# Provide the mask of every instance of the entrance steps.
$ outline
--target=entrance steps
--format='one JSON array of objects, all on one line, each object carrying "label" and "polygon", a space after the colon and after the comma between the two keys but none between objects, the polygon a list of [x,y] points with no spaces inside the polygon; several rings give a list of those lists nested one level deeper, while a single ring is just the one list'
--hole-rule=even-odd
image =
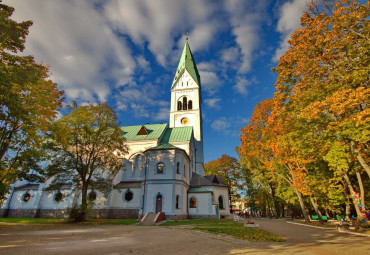
[{"label": "entrance steps", "polygon": [[141,218],[140,224],[145,225],[154,225],[154,224],[159,222],[165,219],[165,213],[161,212],[156,213],[152,212],[147,212],[142,219]]}]

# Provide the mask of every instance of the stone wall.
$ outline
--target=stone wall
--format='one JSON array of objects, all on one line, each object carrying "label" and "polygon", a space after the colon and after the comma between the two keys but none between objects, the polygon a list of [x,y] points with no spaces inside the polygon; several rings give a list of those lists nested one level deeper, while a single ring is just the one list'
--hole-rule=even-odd
[{"label": "stone wall", "polygon": [[166,215],[166,219],[169,220],[184,220],[188,219],[188,215],[184,214],[185,215]]},{"label": "stone wall", "polygon": [[[12,209],[8,211],[7,216],[5,215],[7,211],[6,209],[0,209],[0,217],[28,218],[55,218],[66,219],[69,217],[70,209],[63,209],[59,210],[49,209],[42,209],[38,211],[35,209]],[[138,216],[139,210],[137,209],[93,209],[91,214],[87,218],[108,219],[137,219],[139,215]]]},{"label": "stone wall", "polygon": [[35,217],[37,213],[37,209],[10,209],[7,214],[7,217],[16,218],[33,218]]},{"label": "stone wall", "polygon": [[40,210],[37,216],[39,217],[37,218],[54,218],[65,219],[69,218],[70,210],[71,209],[44,209]]},{"label": "stone wall", "polygon": [[217,219],[217,216],[215,215],[189,215],[189,219]]}]

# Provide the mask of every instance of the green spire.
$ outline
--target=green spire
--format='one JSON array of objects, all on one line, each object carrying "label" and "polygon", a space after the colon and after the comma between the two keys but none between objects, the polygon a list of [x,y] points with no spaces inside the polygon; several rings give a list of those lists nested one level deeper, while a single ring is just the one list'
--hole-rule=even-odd
[{"label": "green spire", "polygon": [[176,84],[181,74],[183,73],[184,69],[186,69],[197,84],[200,86],[200,77],[195,63],[188,43],[187,38],[186,39],[186,40],[184,48],[178,65],[174,79],[171,88]]}]

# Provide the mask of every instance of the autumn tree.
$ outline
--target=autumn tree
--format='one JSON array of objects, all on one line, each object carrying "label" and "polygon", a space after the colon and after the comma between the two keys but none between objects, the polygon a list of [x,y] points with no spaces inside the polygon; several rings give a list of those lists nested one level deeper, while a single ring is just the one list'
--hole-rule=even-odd
[{"label": "autumn tree", "polygon": [[116,113],[106,104],[89,105],[78,107],[75,104],[72,108],[70,114],[56,121],[50,134],[50,138],[45,146],[50,158],[50,163],[46,170],[46,176],[53,179],[47,190],[54,190],[66,183],[71,183],[74,190],[80,191],[82,200],[80,207],[77,210],[74,220],[81,221],[86,218],[88,203],[88,199],[87,195],[88,189],[95,189],[107,194],[112,186],[109,177],[115,175],[123,166],[123,157],[128,151],[125,140],[117,123]]},{"label": "autumn tree", "polygon": [[58,109],[61,105],[63,93],[57,89],[57,85],[49,79],[48,67],[42,64],[36,63],[33,56],[19,56],[17,54],[25,49],[25,40],[33,21],[16,22],[10,18],[15,9],[0,2],[0,202],[9,189],[9,184],[17,178],[24,178],[37,177],[37,175],[29,175],[29,170],[37,168],[37,162],[41,157],[40,151],[38,150],[43,139],[43,134],[48,131],[51,123],[58,113]]},{"label": "autumn tree", "polygon": [[[369,80],[370,48],[369,10],[370,2],[363,4],[353,0],[323,1],[311,2],[308,9],[301,18],[302,28],[296,31],[289,42],[291,47],[281,58],[275,71],[279,74],[274,97],[280,104],[276,109],[276,115],[282,116],[287,115],[313,135],[317,136],[314,142],[321,141],[321,153],[316,152],[311,156],[325,158],[333,172],[333,176],[341,178],[344,186],[348,186],[349,194],[355,191],[350,176],[352,163],[361,166],[363,171],[370,177],[369,158],[369,132],[370,128],[369,91],[368,84]],[[358,206],[353,198],[352,200],[359,216],[361,216]],[[309,172],[306,168],[304,172],[309,176]]]},{"label": "autumn tree", "polygon": [[228,186],[229,192],[229,196],[230,204],[238,198],[237,190],[241,188],[240,179],[241,181],[241,167],[237,159],[228,155],[224,154],[216,160],[212,160],[204,165],[205,171],[205,175],[216,175],[222,177],[222,183]]}]

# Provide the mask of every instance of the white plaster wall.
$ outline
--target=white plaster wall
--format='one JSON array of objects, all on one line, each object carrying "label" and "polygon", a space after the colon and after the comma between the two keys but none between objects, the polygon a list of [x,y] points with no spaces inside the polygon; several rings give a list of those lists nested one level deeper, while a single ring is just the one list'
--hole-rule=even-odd
[{"label": "white plaster wall", "polygon": [[223,198],[224,206],[225,209],[219,209],[220,214],[223,215],[229,215],[230,213],[229,199],[228,195],[228,191],[227,187],[219,187],[215,186],[214,188],[214,192],[213,194],[214,198],[213,199],[218,202],[219,200],[218,201],[220,194]]},{"label": "white plaster wall", "polygon": [[148,183],[147,186],[145,197],[145,206],[144,213],[149,212],[155,212],[156,200],[158,194],[159,192],[162,196],[162,211],[167,214],[174,214],[173,209],[172,211],[173,205],[173,183]]},{"label": "white plaster wall", "polygon": [[[214,213],[212,210],[212,193],[189,193],[188,197],[189,211],[189,215],[214,215]],[[195,197],[197,201],[197,207],[195,208],[190,208],[190,199],[193,197]]]},{"label": "white plaster wall", "polygon": [[153,147],[156,147],[159,143],[158,139],[154,139],[152,140],[139,140],[127,141],[124,143],[128,146],[129,152],[129,153],[124,157],[128,159],[129,158],[134,154],[138,152],[142,152]]},{"label": "white plaster wall", "polygon": [[42,193],[42,191],[38,190],[29,190],[28,192],[30,193],[31,197],[28,201],[29,202],[24,202],[23,200],[23,196],[26,192],[26,190],[19,190],[15,191],[10,202],[10,208],[13,209],[37,209],[39,205],[40,198]]},{"label": "white plaster wall", "polygon": [[[153,150],[148,153],[148,163],[147,180],[154,179],[158,180],[161,179],[173,179],[174,177],[174,171],[176,171],[174,160],[175,156],[175,154],[174,156],[175,150]],[[164,169],[163,174],[158,174],[157,171],[157,166],[159,162],[163,163],[164,165]]]},{"label": "white plaster wall", "polygon": [[71,190],[60,190],[60,191],[64,196],[64,198],[59,203],[55,201],[55,195],[56,195],[58,191],[46,192],[45,190],[43,193],[41,199],[40,209],[65,209],[72,206],[75,193],[71,194],[70,195]]},{"label": "white plaster wall", "polygon": [[109,196],[109,207],[112,208],[133,209],[138,209],[142,207],[142,194],[141,187],[133,187],[128,189],[133,193],[133,199],[130,201],[126,201],[124,198],[126,192],[127,192],[128,188],[114,189],[112,190]]},{"label": "white plaster wall", "polygon": [[[175,191],[173,196],[174,212],[176,214],[182,214],[186,213],[186,203],[184,207],[184,201],[186,202],[187,197],[186,196],[186,192],[184,197],[184,191],[186,191],[186,187],[182,184],[174,184],[175,186]],[[179,209],[176,209],[176,196],[179,195]]]}]

